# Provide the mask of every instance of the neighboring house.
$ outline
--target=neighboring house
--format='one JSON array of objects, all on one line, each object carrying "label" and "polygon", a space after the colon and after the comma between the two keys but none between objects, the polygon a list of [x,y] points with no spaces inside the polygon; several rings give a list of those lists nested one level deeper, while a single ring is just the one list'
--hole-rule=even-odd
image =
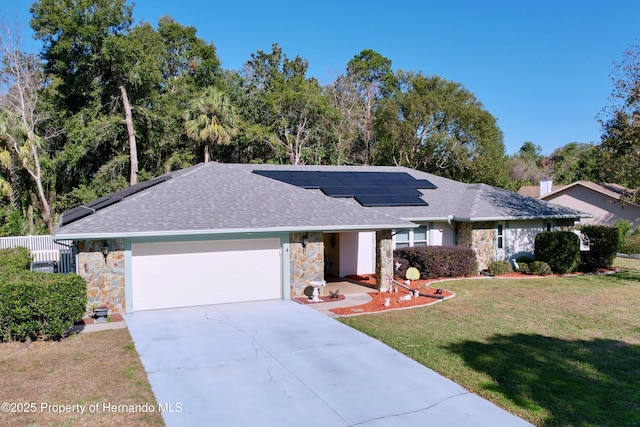
[{"label": "neighboring house", "polygon": [[327,275],[338,276],[375,273],[381,287],[393,273],[393,251],[395,247],[426,245],[459,245],[475,249],[481,270],[493,259],[511,259],[519,254],[532,254],[535,235],[542,231],[572,226],[586,214],[483,184],[466,184],[402,167],[340,166],[291,166],[205,163],[146,181],[63,213],[55,235],[56,239],[76,242],[78,273],[87,278],[89,303],[108,304],[112,312],[129,312],[148,309],[291,297],[300,295],[310,281],[324,280]]},{"label": "neighboring house", "polygon": [[632,194],[629,190],[619,185],[606,183],[597,184],[590,181],[577,181],[571,184],[562,186],[554,186],[550,180],[542,180],[539,186],[523,186],[518,193],[563,206],[592,214],[592,217],[583,218],[581,222],[585,224],[594,224],[611,226],[621,220],[628,220],[634,229],[640,225],[640,205],[621,200],[626,195]]}]

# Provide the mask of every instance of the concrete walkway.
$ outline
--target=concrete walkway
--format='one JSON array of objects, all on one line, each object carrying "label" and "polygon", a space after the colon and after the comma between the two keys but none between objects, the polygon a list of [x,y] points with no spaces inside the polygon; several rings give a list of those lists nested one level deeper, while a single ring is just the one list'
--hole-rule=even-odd
[{"label": "concrete walkway", "polygon": [[214,425],[219,426],[484,426],[524,426],[529,424],[401,354],[380,342],[309,308],[291,301],[275,300],[138,312],[124,316],[159,404],[175,409],[162,414],[168,426]]}]

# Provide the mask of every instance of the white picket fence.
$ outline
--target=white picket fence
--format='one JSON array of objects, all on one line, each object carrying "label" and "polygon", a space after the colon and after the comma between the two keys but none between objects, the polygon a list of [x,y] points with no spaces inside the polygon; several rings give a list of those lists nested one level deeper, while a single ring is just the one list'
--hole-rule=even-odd
[{"label": "white picket fence", "polygon": [[48,235],[40,235],[38,236],[26,236],[0,237],[0,249],[20,247],[27,247],[30,251],[34,262],[54,262],[57,266],[57,272],[62,273],[68,273],[75,272],[75,252],[72,246],[73,241],[66,241],[54,242],[52,236]]}]

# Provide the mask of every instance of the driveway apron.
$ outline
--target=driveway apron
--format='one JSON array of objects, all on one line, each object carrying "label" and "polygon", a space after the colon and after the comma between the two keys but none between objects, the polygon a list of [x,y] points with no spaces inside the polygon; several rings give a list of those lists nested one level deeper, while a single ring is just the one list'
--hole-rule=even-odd
[{"label": "driveway apron", "polygon": [[356,426],[526,426],[530,424],[472,393],[382,343],[314,310],[291,301],[272,300],[244,303],[214,305],[138,312],[126,315],[125,319],[167,426]]}]

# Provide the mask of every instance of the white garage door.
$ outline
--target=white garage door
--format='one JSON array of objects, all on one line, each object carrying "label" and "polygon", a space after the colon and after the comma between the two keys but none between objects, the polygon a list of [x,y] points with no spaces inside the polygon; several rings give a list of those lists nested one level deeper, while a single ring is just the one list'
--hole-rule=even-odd
[{"label": "white garage door", "polygon": [[141,310],[234,302],[269,299],[280,299],[282,294],[281,273],[280,239],[266,239],[132,244],[132,287],[133,311]]}]

